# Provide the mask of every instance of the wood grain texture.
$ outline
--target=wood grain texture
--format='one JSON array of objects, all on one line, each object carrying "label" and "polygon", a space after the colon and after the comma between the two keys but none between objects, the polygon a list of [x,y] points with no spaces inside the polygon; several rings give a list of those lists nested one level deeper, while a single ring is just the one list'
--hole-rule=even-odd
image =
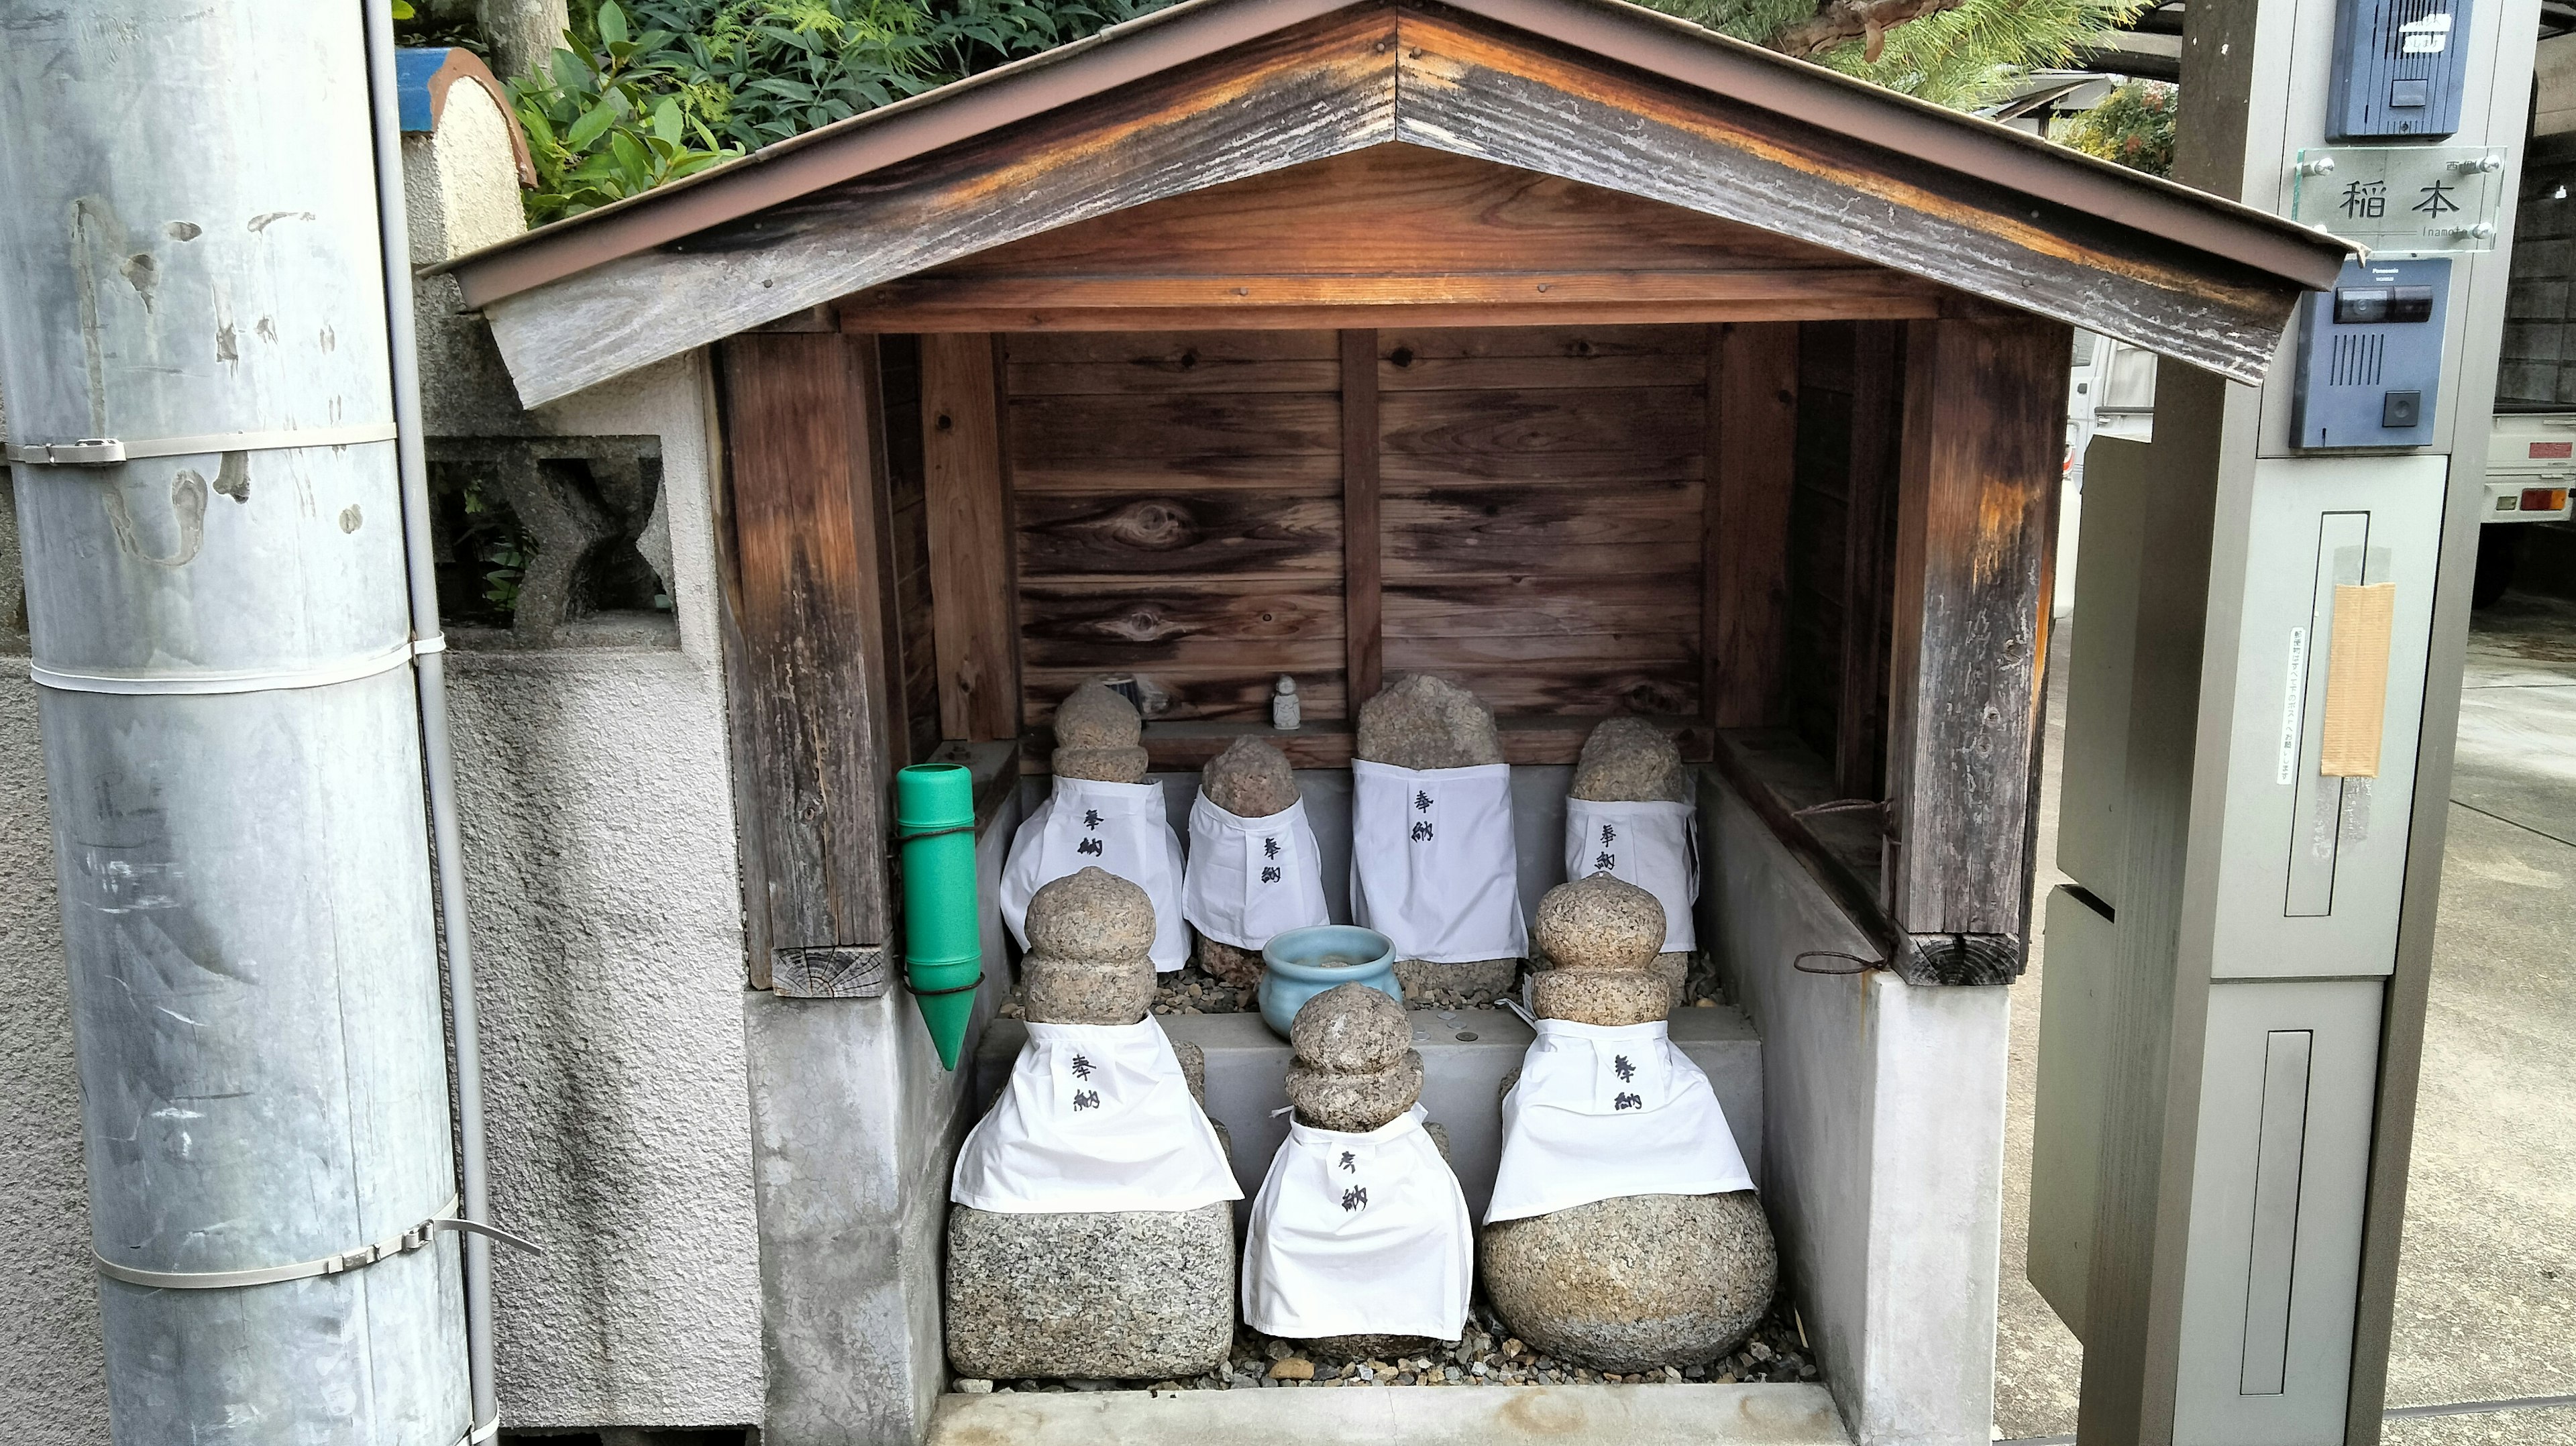
[{"label": "wood grain texture", "polygon": [[1834,765],[1837,789],[1843,797],[1884,798],[1886,699],[1888,684],[1889,573],[1893,561],[1892,508],[1902,427],[1904,328],[1889,323],[1861,323],[1853,327],[1851,390],[1852,427],[1846,488],[1840,672]]},{"label": "wood grain texture", "polygon": [[1375,331],[1351,330],[1340,334],[1345,614],[1346,618],[1345,686],[1349,697],[1364,701],[1380,691],[1384,655],[1382,613],[1383,557],[1380,458],[1382,433]]},{"label": "wood grain texture", "polygon": [[1023,658],[1033,667],[1091,667],[1134,670],[1164,663],[1224,663],[1254,657],[1263,662],[1297,660],[1301,670],[1335,671],[1341,667],[1344,635],[1342,599],[1328,590],[1298,591],[1228,579],[1192,579],[1167,584],[1102,588],[1047,582],[1025,583],[1019,596]]},{"label": "wood grain texture", "polygon": [[1246,491],[1191,496],[1167,494],[1037,494],[1017,499],[1020,572],[1025,579],[1052,579],[1077,574],[1130,575],[1217,574],[1235,572],[1306,575],[1327,580],[1340,579],[1344,566],[1340,500],[1272,496]]},{"label": "wood grain texture", "polygon": [[2029,199],[1990,182],[1872,147],[1779,114],[1616,67],[1502,27],[1453,15],[1403,11],[1401,24],[1398,141],[1576,177],[1597,185],[1769,229],[2025,310],[2109,332],[2249,383],[2266,373],[2297,288],[2281,280],[2119,226],[2071,207]]},{"label": "wood grain texture", "polygon": [[1378,386],[1389,391],[1681,386],[1696,387],[1706,384],[1706,328],[1689,325],[1663,326],[1541,326],[1498,328],[1408,328],[1380,332]]},{"label": "wood grain texture", "polygon": [[1607,325],[1697,322],[1925,318],[1951,314],[1962,298],[1910,290],[1888,296],[1874,287],[1833,288],[1819,285],[1811,295],[1772,288],[1750,288],[1738,298],[1645,301],[1581,299],[1570,294],[1542,294],[1527,300],[1437,302],[1401,299],[1365,304],[1338,302],[1252,306],[952,306],[852,311],[845,323],[864,328],[949,328],[1021,333],[1198,330],[1244,330],[1555,325],[1574,320]]},{"label": "wood grain texture", "polygon": [[638,366],[877,284],[1027,236],[1171,195],[1365,147],[1391,137],[1394,117],[1393,10],[1361,9],[1290,27],[1192,66],[1154,76],[692,236],[686,242],[619,258],[543,287],[493,302],[485,310],[525,403],[535,406]]},{"label": "wood grain texture", "polygon": [[1611,577],[1692,571],[1699,557],[1700,485],[1693,480],[1626,488],[1615,494],[1580,485],[1531,484],[1399,490],[1389,486],[1382,501],[1385,575],[1391,581],[1411,581],[1448,574],[1536,573]]},{"label": "wood grain texture", "polygon": [[[1461,478],[1500,475],[1547,479],[1559,453],[1628,458],[1627,475],[1652,475],[1659,470],[1667,480],[1694,476],[1702,438],[1703,403],[1697,387],[1517,388],[1390,392],[1381,401],[1386,454],[1415,460],[1408,482],[1448,475],[1448,463]],[[1479,467],[1478,458],[1506,459]]]},{"label": "wood grain texture", "polygon": [[940,719],[944,737],[967,741],[1016,739],[1020,733],[1019,651],[1014,627],[1012,510],[1002,439],[1002,398],[995,338],[978,333],[941,333],[922,337],[920,420],[924,448]]},{"label": "wood grain texture", "polygon": [[2021,936],[2027,922],[2031,768],[2038,732],[2069,342],[2066,328],[2049,323],[1946,321],[1910,324],[1905,369],[1905,415],[1893,570],[1888,773],[1893,861],[1886,880],[1890,910],[1913,932]]},{"label": "wood grain texture", "polygon": [[1707,419],[1711,478],[1703,521],[1708,566],[1704,628],[1708,643],[1704,687],[1712,722],[1721,727],[1768,727],[1781,717],[1787,633],[1787,561],[1792,475],[1796,454],[1797,328],[1791,324],[1723,326],[1712,339],[1715,379]]},{"label": "wood grain texture", "polygon": [[882,948],[888,941],[886,686],[880,666],[887,637],[880,512],[883,494],[855,372],[873,369],[853,366],[854,347],[837,334],[770,334],[735,337],[720,349],[727,489],[737,590],[730,610],[741,657],[727,672],[739,777],[748,785],[745,907],[757,942],[756,981],[779,951],[841,946]]},{"label": "wood grain texture", "polygon": [[902,761],[925,762],[943,739],[930,574],[925,465],[922,444],[919,349],[917,337],[878,338],[879,386],[886,443],[886,468],[895,582],[894,616],[897,627],[904,720]]},{"label": "wood grain texture", "polygon": [[1012,461],[1042,459],[1054,466],[1111,459],[1151,459],[1163,465],[1178,465],[1191,458],[1334,453],[1340,446],[1340,409],[1333,394],[1240,393],[1209,391],[1188,393],[1013,397],[1009,424]]}]

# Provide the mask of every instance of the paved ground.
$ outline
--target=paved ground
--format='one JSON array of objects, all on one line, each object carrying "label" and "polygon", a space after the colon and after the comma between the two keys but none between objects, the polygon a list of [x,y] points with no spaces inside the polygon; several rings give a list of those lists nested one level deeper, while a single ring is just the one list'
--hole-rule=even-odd
[{"label": "paved ground", "polygon": [[[2388,1399],[2397,1408],[2576,1395],[2576,981],[2576,647],[2576,604],[2512,596],[2474,620],[2453,793]],[[2023,1277],[2042,948],[2035,948],[2031,973],[2015,988],[1996,1404],[1997,1435],[2007,1439],[2065,1436],[2074,1430],[2082,1351]],[[2392,1418],[2383,1436],[2390,1446],[2532,1446],[2576,1440],[2576,1404],[2551,1408]],[[2050,765],[2044,780],[2041,890],[2051,884],[2061,695],[2051,703]]]}]

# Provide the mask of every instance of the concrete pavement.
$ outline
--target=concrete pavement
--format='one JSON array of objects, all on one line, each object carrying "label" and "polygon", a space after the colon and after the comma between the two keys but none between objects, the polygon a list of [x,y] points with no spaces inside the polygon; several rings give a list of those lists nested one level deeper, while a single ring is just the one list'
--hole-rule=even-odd
[{"label": "concrete pavement", "polygon": [[[2474,618],[2448,836],[2387,1399],[2393,1409],[2576,1396],[2576,1007],[2576,604],[2514,595]],[[2014,995],[1996,1399],[1997,1436],[2023,1440],[2072,1434],[2082,1351],[2024,1277],[2033,1092],[2044,940]],[[2547,1408],[2391,1417],[2383,1436],[2390,1446],[2532,1446],[2576,1440],[2576,1404]],[[2040,849],[2042,891],[2052,883],[2062,691],[2053,696]]]}]

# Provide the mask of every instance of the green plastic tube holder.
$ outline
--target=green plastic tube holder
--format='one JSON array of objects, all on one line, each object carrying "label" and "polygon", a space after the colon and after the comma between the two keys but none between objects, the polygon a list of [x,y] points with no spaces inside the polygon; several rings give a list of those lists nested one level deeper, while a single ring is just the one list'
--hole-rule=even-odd
[{"label": "green plastic tube holder", "polygon": [[971,770],[956,764],[934,763],[904,767],[896,777],[896,818],[902,877],[905,981],[946,1069],[955,1070],[981,983],[981,914],[978,897]]}]

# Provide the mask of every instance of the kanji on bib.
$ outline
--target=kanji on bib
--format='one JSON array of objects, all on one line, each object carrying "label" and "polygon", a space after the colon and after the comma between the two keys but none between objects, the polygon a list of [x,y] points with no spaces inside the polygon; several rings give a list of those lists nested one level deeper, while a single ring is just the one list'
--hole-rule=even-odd
[{"label": "kanji on bib", "polygon": [[1092,865],[1141,886],[1154,906],[1156,931],[1150,957],[1158,972],[1177,970],[1187,961],[1187,932],[1182,909],[1183,855],[1167,814],[1160,781],[1121,784],[1057,775],[1050,795],[1018,829],[1000,881],[999,900],[1003,918],[1024,950],[1027,946],[1026,915],[1030,898],[1045,884]]}]

